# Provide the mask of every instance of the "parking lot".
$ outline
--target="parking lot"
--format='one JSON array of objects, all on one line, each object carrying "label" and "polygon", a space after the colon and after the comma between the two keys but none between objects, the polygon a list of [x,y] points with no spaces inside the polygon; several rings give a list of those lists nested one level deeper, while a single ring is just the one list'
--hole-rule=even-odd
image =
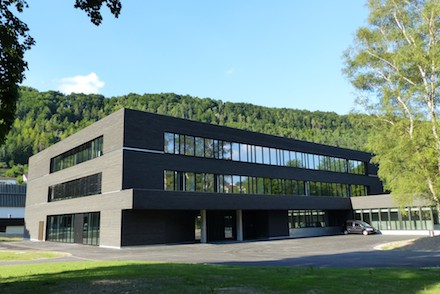
[{"label": "parking lot", "polygon": [[[28,241],[5,243],[0,243],[1,249],[24,250],[35,250],[65,252],[67,256],[50,260],[51,262],[66,261],[97,260],[128,260],[165,262],[243,265],[316,267],[440,267],[440,251],[414,246],[408,246],[395,250],[377,250],[378,246],[388,243],[414,239],[416,245],[419,239],[415,236],[364,235],[336,235],[338,236],[246,242],[195,244],[159,245],[132,247],[118,249],[102,248],[93,246],[48,242],[32,242]],[[23,263],[25,262],[0,262],[0,265]],[[47,262],[48,260],[26,262],[28,263]],[[432,241],[438,241],[438,237],[434,237]]]}]

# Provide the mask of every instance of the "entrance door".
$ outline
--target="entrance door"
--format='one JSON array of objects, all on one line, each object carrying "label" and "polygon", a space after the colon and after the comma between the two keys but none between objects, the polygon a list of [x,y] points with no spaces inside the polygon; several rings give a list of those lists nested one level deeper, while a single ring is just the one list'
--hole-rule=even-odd
[{"label": "entrance door", "polygon": [[40,221],[39,224],[38,235],[38,239],[39,241],[43,241],[44,231],[44,221]]},{"label": "entrance door", "polygon": [[234,239],[234,232],[235,220],[233,216],[234,215],[226,214],[224,216],[224,238],[225,240],[229,240]]},{"label": "entrance door", "polygon": [[232,210],[222,211],[224,210],[208,210],[207,213],[207,241],[210,242],[215,241],[236,240],[236,212]]}]

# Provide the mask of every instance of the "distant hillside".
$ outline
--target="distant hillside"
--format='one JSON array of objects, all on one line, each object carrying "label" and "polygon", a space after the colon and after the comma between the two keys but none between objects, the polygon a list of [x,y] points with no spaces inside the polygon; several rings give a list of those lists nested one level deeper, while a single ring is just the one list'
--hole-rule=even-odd
[{"label": "distant hillside", "polygon": [[55,91],[41,92],[31,88],[23,87],[17,109],[17,117],[4,145],[0,149],[0,162],[4,162],[10,167],[19,164],[26,164],[29,157],[111,113],[121,108],[125,107],[190,119],[199,121],[292,138],[360,150],[365,150],[364,143],[370,129],[370,117],[366,115],[351,114],[342,116],[332,112],[313,112],[302,110],[263,107],[250,104],[225,102],[208,98],[199,98],[168,93],[154,94],[129,94],[125,96],[106,98],[100,95],[89,95],[79,94],[65,95]]}]

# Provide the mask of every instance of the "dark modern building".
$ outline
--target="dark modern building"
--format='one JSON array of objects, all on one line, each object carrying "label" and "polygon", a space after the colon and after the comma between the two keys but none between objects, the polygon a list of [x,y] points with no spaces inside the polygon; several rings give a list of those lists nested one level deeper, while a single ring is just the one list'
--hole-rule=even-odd
[{"label": "dark modern building", "polygon": [[0,178],[0,235],[23,235],[24,229],[24,216],[25,208],[26,190],[26,186],[17,184],[16,183],[15,179],[7,178]]},{"label": "dark modern building", "polygon": [[281,237],[338,233],[346,219],[353,217],[352,197],[382,194],[382,186],[377,176],[377,168],[369,163],[372,154],[313,143],[127,109],[122,109],[114,113],[30,158],[25,222],[30,239],[80,243],[112,247],[149,244],[263,239]]}]

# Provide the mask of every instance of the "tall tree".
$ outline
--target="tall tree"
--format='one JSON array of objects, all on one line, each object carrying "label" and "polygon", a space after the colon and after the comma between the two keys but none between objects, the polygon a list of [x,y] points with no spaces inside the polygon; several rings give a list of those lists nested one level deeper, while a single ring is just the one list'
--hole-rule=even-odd
[{"label": "tall tree", "polygon": [[[24,59],[24,53],[32,47],[35,43],[34,39],[29,34],[29,29],[27,25],[14,15],[14,12],[22,13],[23,9],[28,7],[26,0],[0,0],[0,145],[4,142],[5,138],[11,127],[15,116],[16,105],[19,95],[19,84],[23,82],[25,76],[24,72],[27,68],[27,63]],[[98,25],[102,22],[102,16],[100,12],[102,5],[106,4],[110,11],[115,17],[119,16],[121,9],[121,5],[120,0],[76,0],[74,6],[86,12],[90,18],[93,24]]]},{"label": "tall tree", "polygon": [[355,38],[354,46],[346,51],[344,71],[354,87],[359,90],[359,102],[365,106],[367,110],[379,118],[376,135],[371,138],[369,145],[375,154],[374,161],[379,164],[379,175],[388,189],[401,206],[410,205],[415,196],[428,200],[436,205],[440,216],[440,130],[438,121],[440,96],[440,0],[368,0],[369,11],[368,26],[359,28]]}]

